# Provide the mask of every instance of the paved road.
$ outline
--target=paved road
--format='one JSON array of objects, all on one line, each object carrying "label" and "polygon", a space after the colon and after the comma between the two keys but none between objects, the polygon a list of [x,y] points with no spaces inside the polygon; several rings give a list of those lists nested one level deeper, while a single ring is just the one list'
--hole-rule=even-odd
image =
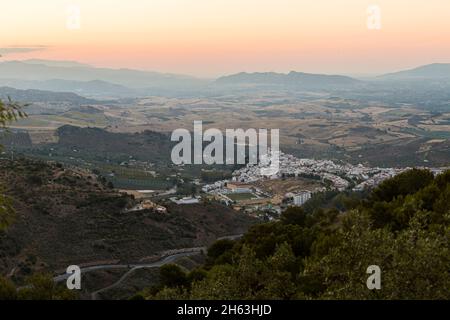
[{"label": "paved road", "polygon": [[129,270],[116,282],[109,286],[96,291],[91,293],[92,300],[98,300],[98,294],[105,291],[112,289],[115,287],[120,285],[130,274],[139,269],[146,268],[151,268],[160,267],[166,264],[169,264],[182,257],[190,256],[198,254],[203,250],[200,249],[197,251],[188,252],[184,253],[180,253],[168,256],[165,258],[157,262],[149,264],[140,264],[131,266],[130,270]]},{"label": "paved road", "polygon": [[[187,252],[177,253],[165,257],[157,261],[152,263],[132,264],[109,264],[90,266],[81,268],[81,274],[85,273],[98,270],[116,269],[120,269],[122,268],[126,269],[145,268],[159,267],[165,264],[171,263],[177,259],[186,256],[194,255],[200,253],[202,249],[206,251],[206,248],[193,248],[192,251]],[[71,274],[64,273],[53,278],[54,282],[60,282],[66,280]]]},{"label": "paved road", "polygon": [[[144,268],[149,268],[160,267],[166,264],[172,263],[176,260],[183,257],[195,255],[200,253],[206,251],[207,247],[198,247],[194,248],[189,248],[185,249],[185,252],[171,254],[155,262],[149,263],[127,264],[107,264],[95,265],[81,268],[81,274],[85,273],[98,270],[119,269],[129,269],[118,281],[109,286],[96,291],[91,294],[91,298],[94,300],[98,299],[98,294],[102,292],[113,288],[121,284],[130,274],[136,270]],[[71,274],[64,273],[53,278],[54,282],[60,282],[66,280]],[[226,239],[235,240],[243,236],[240,234],[238,235],[232,235],[218,238],[217,240],[221,240]]]}]

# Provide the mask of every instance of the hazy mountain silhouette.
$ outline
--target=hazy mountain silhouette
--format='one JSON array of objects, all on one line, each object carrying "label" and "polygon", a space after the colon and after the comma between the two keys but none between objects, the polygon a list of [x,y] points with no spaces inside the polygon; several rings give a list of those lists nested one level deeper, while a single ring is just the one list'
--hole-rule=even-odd
[{"label": "hazy mountain silhouette", "polygon": [[9,87],[0,87],[0,98],[4,100],[10,98],[15,101],[19,101],[23,103],[42,102],[64,102],[71,103],[76,105],[85,104],[95,104],[100,103],[96,100],[83,97],[71,92],[58,92],[38,90],[22,90]]},{"label": "hazy mountain silhouette", "polygon": [[419,78],[417,79],[428,78],[450,78],[450,63],[435,63],[431,64],[420,66],[413,69],[406,70],[398,72],[386,74],[379,77],[379,78],[386,79],[395,80],[412,79]]},{"label": "hazy mountain silhouette", "polygon": [[46,80],[42,81],[34,80],[8,79],[0,79],[0,85],[26,90],[30,89],[59,92],[72,92],[84,96],[104,98],[105,97],[122,97],[139,96],[138,90],[133,89],[120,85],[100,80],[84,81],[79,81],[58,79]]},{"label": "hazy mountain silhouette", "polygon": [[143,88],[152,87],[183,86],[196,83],[202,81],[193,77],[182,75],[166,74],[155,72],[143,71],[128,69],[121,69],[99,68],[79,64],[71,62],[32,60],[31,62],[21,61],[9,61],[0,63],[0,78],[7,79],[15,79],[41,81],[59,79],[77,81],[88,81],[99,80],[116,84],[132,88]]},{"label": "hazy mountain silhouette", "polygon": [[326,88],[333,87],[350,86],[361,83],[361,81],[347,76],[335,75],[315,74],[291,71],[287,74],[271,72],[262,73],[258,72],[252,73],[248,73],[244,72],[223,77],[216,79],[216,84],[241,85],[288,86],[292,86],[306,88]]},{"label": "hazy mountain silhouette", "polygon": [[21,61],[30,64],[42,64],[47,66],[56,67],[92,67],[91,65],[82,63],[76,61],[62,60],[54,60],[34,59],[30,59]]}]

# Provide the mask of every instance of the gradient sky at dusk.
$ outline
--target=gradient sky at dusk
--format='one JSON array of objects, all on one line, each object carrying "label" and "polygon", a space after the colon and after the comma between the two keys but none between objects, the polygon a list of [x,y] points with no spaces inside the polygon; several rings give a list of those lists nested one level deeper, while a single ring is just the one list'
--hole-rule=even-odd
[{"label": "gradient sky at dusk", "polygon": [[[0,51],[4,60],[36,58],[79,61],[97,66],[133,68],[210,77],[242,71],[273,71],[286,72],[292,70],[309,72],[353,74],[383,73],[435,62],[450,62],[450,0],[444,0],[221,0],[39,0],[15,0],[2,3],[2,27],[0,31]],[[381,10],[381,30],[368,30],[367,25],[367,6],[377,4]],[[80,9],[80,30],[69,30],[66,26],[68,5],[77,5]]]}]

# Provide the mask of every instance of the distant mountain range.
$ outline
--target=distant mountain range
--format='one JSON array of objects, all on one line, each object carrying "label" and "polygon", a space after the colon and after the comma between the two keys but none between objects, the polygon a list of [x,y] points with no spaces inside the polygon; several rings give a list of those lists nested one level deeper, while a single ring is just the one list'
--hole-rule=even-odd
[{"label": "distant mountain range", "polygon": [[398,72],[386,74],[379,77],[379,78],[384,79],[395,80],[422,79],[426,78],[431,79],[450,79],[450,63],[436,63],[432,64],[417,67],[417,68],[406,70]]},{"label": "distant mountain range", "polygon": [[83,81],[79,81],[59,79],[46,80],[42,81],[34,80],[8,79],[0,79],[0,86],[6,86],[24,90],[29,89],[58,92],[72,92],[84,96],[99,98],[103,98],[110,97],[114,98],[127,97],[137,97],[145,93],[137,89],[130,88],[120,85],[100,80]]},{"label": "distant mountain range", "polygon": [[291,71],[287,74],[271,72],[263,73],[255,72],[257,73],[246,73],[244,72],[227,76],[221,77],[216,80],[216,84],[237,85],[246,85],[293,86],[305,88],[327,88],[333,86],[333,87],[350,86],[361,83],[361,81],[347,76],[335,75],[314,74]]},{"label": "distant mountain range", "polygon": [[32,80],[42,81],[47,80],[60,79],[78,81],[87,81],[100,80],[134,88],[143,88],[155,85],[168,84],[180,84],[189,81],[195,81],[196,78],[187,76],[144,71],[127,69],[120,69],[98,68],[85,65],[81,65],[67,66],[67,62],[59,65],[53,61],[42,63],[36,63],[36,59],[31,62],[21,61],[9,61],[0,63],[0,72],[1,78]]},{"label": "distant mountain range", "polygon": [[92,67],[92,66],[88,64],[84,64],[76,61],[62,60],[54,60],[34,59],[30,59],[26,60],[21,61],[28,64],[41,64],[54,67]]},{"label": "distant mountain range", "polygon": [[0,87],[0,99],[6,100],[8,97],[15,101],[19,101],[23,103],[44,102],[62,102],[69,103],[74,105],[91,104],[96,104],[100,103],[97,100],[86,98],[71,92],[58,92],[39,90],[30,89],[26,90],[17,89],[9,87]]},{"label": "distant mountain range", "polygon": [[237,89],[242,90],[288,89],[299,90],[322,90],[326,91],[373,88],[375,82],[384,83],[391,89],[396,88],[391,82],[395,80],[398,84],[425,79],[432,79],[439,84],[443,81],[450,84],[450,64],[438,63],[422,66],[412,69],[361,80],[347,76],[306,73],[293,71],[288,73],[264,72],[248,73],[244,72],[220,77],[215,80],[200,79],[189,76],[127,69],[98,68],[74,61],[58,61],[33,59],[22,61],[8,61],[0,63],[0,85],[18,89],[28,89],[59,92],[71,92],[79,95],[96,99],[125,98],[131,98],[155,95],[170,96],[194,96],[214,94],[222,92],[232,92]]}]

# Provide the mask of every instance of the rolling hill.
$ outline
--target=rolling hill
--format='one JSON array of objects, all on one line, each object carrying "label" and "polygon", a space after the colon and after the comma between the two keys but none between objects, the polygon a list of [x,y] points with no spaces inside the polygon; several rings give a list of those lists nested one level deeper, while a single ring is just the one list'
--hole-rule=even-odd
[{"label": "rolling hill", "polygon": [[101,99],[110,98],[133,97],[139,96],[141,94],[136,90],[120,85],[100,80],[80,81],[59,79],[45,80],[41,81],[35,80],[9,79],[0,79],[0,85],[23,90],[37,90],[59,92],[70,92],[87,97],[91,97]]},{"label": "rolling hill", "polygon": [[16,89],[11,87],[0,87],[0,98],[4,100],[8,100],[8,97],[15,101],[19,101],[21,103],[29,103],[40,102],[47,103],[51,102],[54,103],[63,102],[70,103],[75,105],[88,104],[96,104],[99,102],[97,100],[91,99],[86,98],[71,92],[57,92],[42,90],[27,89],[27,90]]},{"label": "rolling hill", "polygon": [[420,80],[425,78],[430,79],[450,79],[450,63],[435,63],[421,66],[416,68],[383,75],[378,78],[384,79],[395,80],[413,80],[415,79]]}]

